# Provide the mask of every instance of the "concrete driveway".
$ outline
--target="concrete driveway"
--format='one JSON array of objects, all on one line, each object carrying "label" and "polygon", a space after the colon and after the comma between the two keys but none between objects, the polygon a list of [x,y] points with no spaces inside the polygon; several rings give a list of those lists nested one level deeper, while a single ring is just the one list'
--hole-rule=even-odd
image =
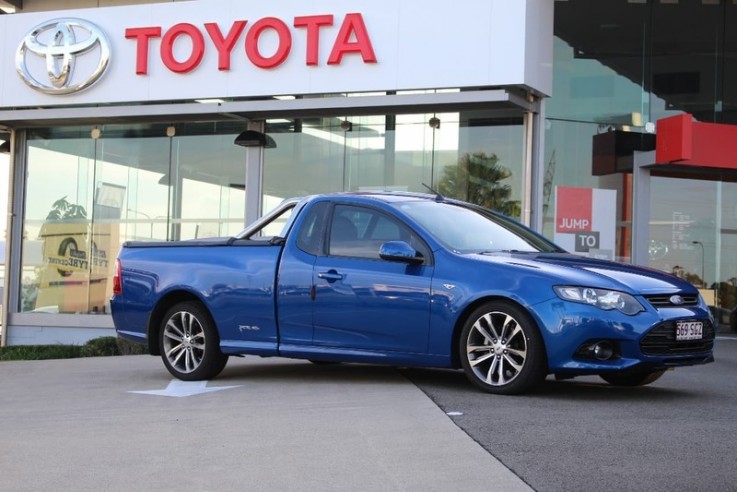
[{"label": "concrete driveway", "polygon": [[150,355],[46,361],[0,362],[0,483],[3,490],[174,490],[363,490],[530,490],[528,486],[464,433],[425,394],[394,369],[376,366],[352,365],[321,366],[286,359],[232,358],[221,377],[209,383],[184,383],[173,381],[159,359]]}]

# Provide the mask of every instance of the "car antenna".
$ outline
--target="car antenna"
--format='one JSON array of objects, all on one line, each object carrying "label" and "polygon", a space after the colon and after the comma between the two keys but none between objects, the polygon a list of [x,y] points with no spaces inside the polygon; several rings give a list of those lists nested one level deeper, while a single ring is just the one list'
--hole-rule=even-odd
[{"label": "car antenna", "polygon": [[424,183],[421,184],[426,188],[432,193],[436,195],[435,200],[437,202],[441,202],[445,201],[445,198],[438,192],[428,185]]}]

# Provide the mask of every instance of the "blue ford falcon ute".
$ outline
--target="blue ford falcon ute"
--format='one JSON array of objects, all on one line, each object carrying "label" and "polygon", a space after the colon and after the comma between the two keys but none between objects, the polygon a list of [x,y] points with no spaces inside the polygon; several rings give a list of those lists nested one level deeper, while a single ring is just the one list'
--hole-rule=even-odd
[{"label": "blue ford falcon ute", "polygon": [[117,261],[111,312],[119,337],[147,345],[151,355],[160,355],[170,373],[184,381],[215,378],[223,369],[230,355],[279,356],[316,362],[350,362],[463,369],[469,380],[486,393],[516,394],[533,390],[549,373],[561,378],[596,374],[612,385],[635,386],[651,383],[671,368],[712,362],[715,331],[711,314],[694,285],[657,270],[572,255],[515,221],[481,207],[439,196],[405,193],[341,193],[288,200],[234,237],[172,242],[125,242]]}]

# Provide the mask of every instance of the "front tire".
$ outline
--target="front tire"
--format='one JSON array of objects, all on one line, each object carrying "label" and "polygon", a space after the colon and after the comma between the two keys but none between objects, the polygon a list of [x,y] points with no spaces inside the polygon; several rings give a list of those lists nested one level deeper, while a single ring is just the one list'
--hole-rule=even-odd
[{"label": "front tire", "polygon": [[459,345],[461,362],[465,373],[470,381],[485,392],[496,394],[519,394],[529,391],[542,382],[547,374],[547,360],[543,341],[537,327],[526,312],[515,304],[503,301],[492,301],[484,304],[471,313],[463,328]]},{"label": "front tire", "polygon": [[229,357],[222,353],[219,346],[219,335],[207,311],[197,302],[188,301],[179,303],[169,309],[164,317],[159,333],[159,339],[162,359],[169,372],[178,379],[189,381],[205,380],[214,378],[223,370]]},{"label": "front tire", "polygon": [[615,373],[609,374],[600,374],[601,379],[614,386],[632,387],[648,385],[659,379],[665,372],[665,370],[657,370],[657,371],[620,374]]}]

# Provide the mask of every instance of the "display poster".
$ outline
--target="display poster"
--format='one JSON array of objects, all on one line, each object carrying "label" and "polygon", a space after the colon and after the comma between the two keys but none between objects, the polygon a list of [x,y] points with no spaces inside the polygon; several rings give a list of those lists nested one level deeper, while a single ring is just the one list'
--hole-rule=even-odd
[{"label": "display poster", "polygon": [[555,191],[555,226],[554,241],[563,248],[573,253],[601,259],[614,260],[614,256],[616,241],[616,190],[556,186]]}]

